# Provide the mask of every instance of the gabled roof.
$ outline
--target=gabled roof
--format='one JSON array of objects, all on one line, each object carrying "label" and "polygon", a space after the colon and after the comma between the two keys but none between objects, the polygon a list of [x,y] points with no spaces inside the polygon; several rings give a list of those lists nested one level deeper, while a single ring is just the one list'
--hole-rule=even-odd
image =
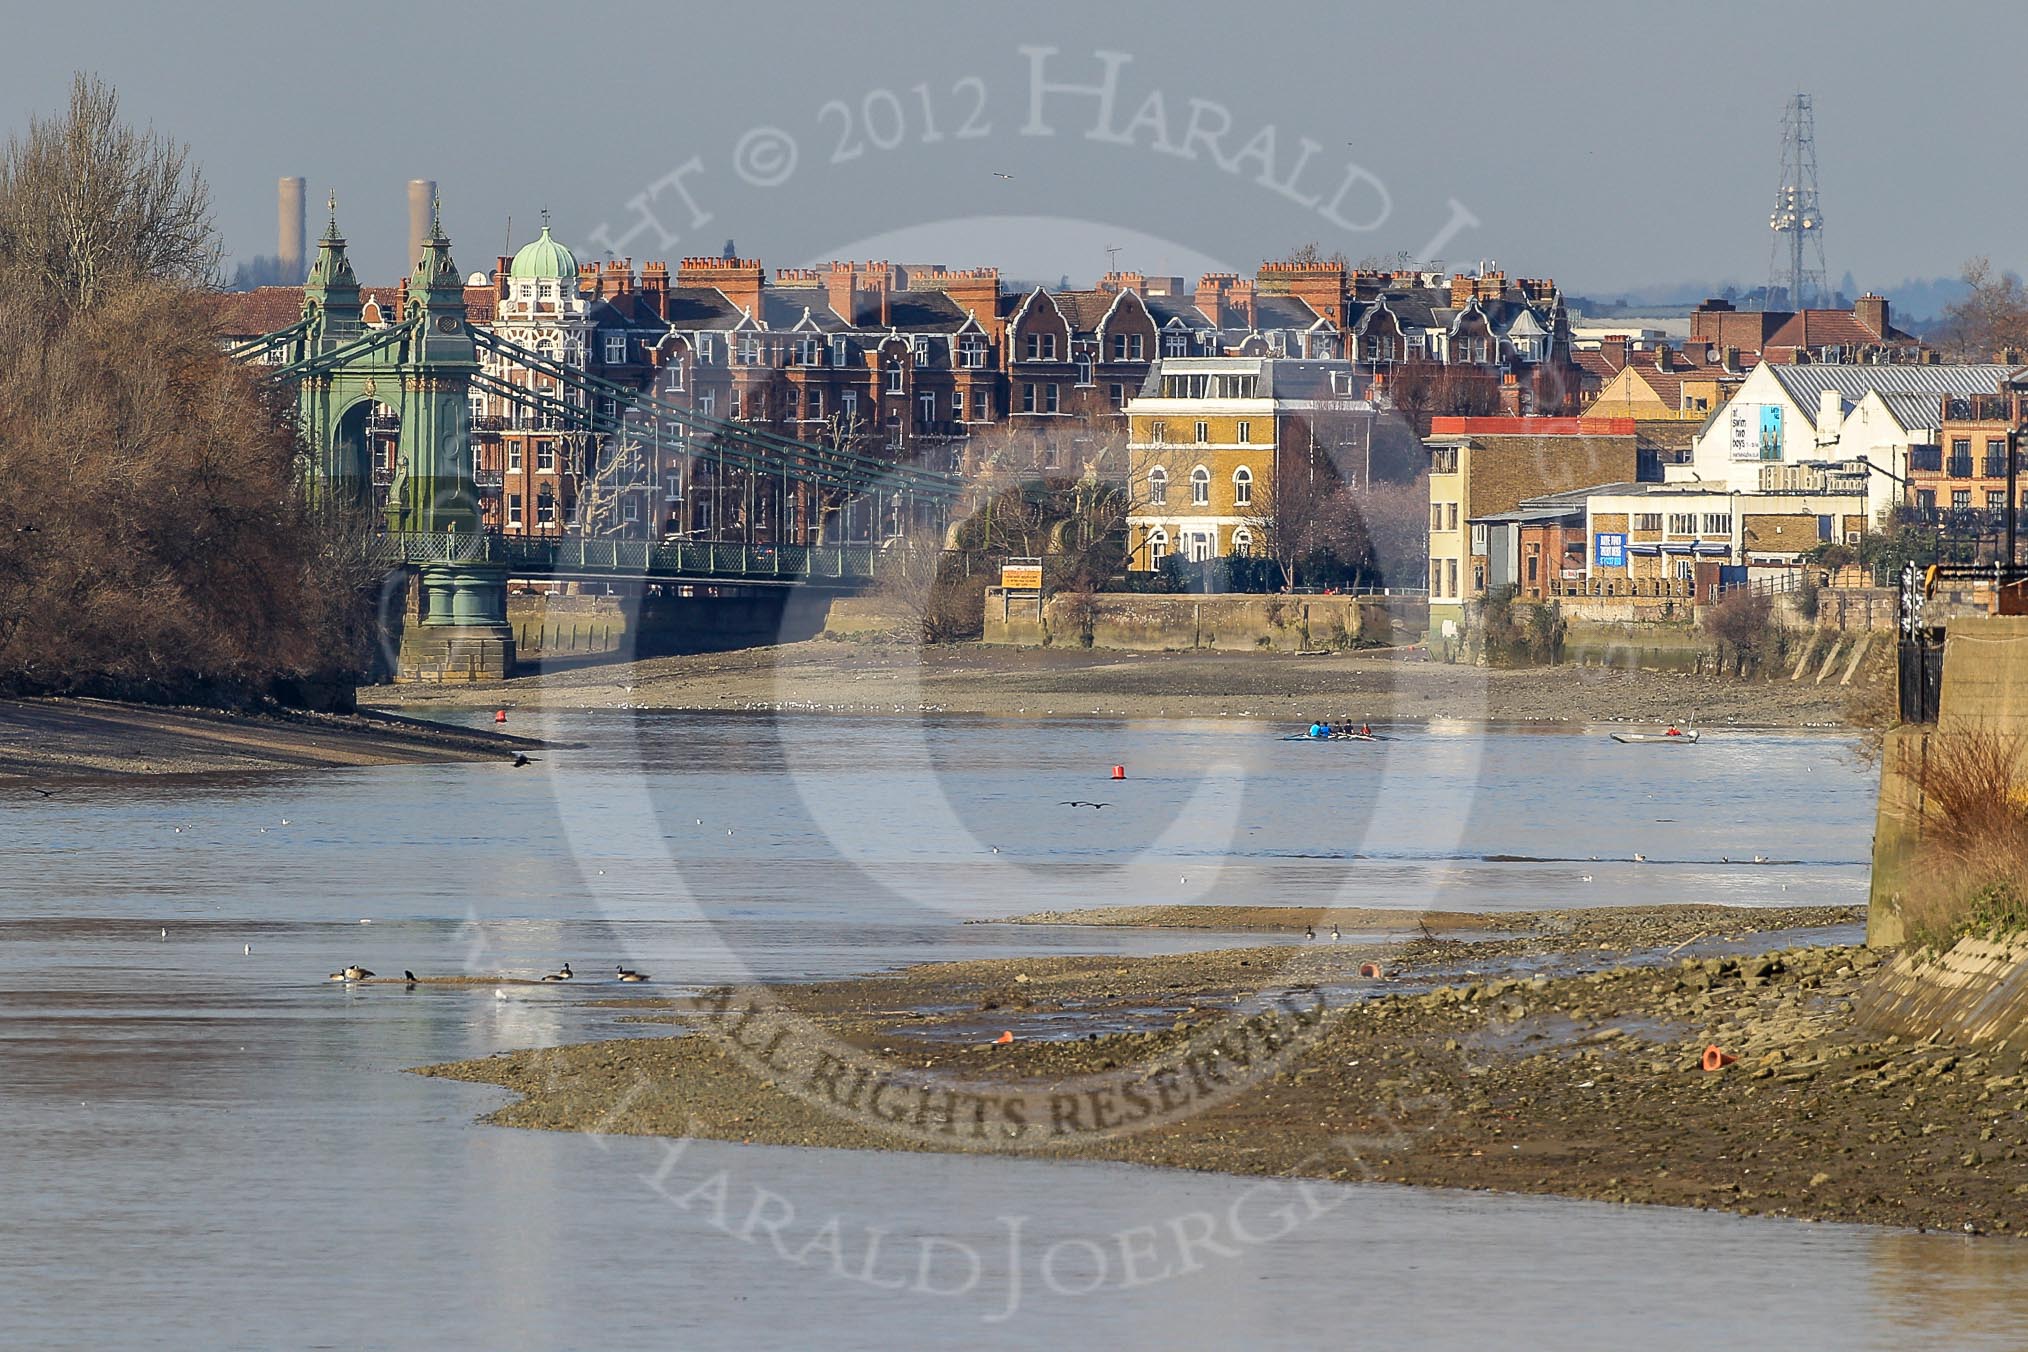
[{"label": "gabled roof", "polygon": [[829,304],[827,292],[819,288],[779,288],[763,287],[761,302],[761,320],[770,330],[792,330],[802,326],[806,311],[814,327],[825,331],[847,327]]},{"label": "gabled roof", "polygon": [[214,311],[221,332],[230,337],[252,337],[277,331],[290,326],[302,318],[303,290],[302,286],[264,286],[247,291],[217,293]]},{"label": "gabled roof", "polygon": [[1878,396],[1889,414],[1904,431],[1931,430],[1939,427],[1941,420],[1940,400],[1937,396],[1913,393],[1885,393]]},{"label": "gabled roof", "polygon": [[1320,317],[1317,311],[1301,298],[1289,294],[1270,294],[1255,296],[1255,328],[1264,331],[1272,329],[1306,330],[1312,327]]},{"label": "gabled roof", "polygon": [[1884,335],[1863,324],[1852,310],[1817,309],[1795,312],[1765,341],[1764,346],[1808,349],[1813,350],[1827,346],[1870,347],[1886,344],[1912,344],[1918,341],[1914,336],[1889,325]]},{"label": "gabled roof", "polygon": [[970,316],[969,312],[943,292],[935,291],[894,292],[889,301],[889,326],[899,331],[913,333],[953,333],[964,327]]},{"label": "gabled roof", "polygon": [[670,327],[687,330],[729,330],[740,322],[743,313],[717,289],[708,287],[674,287],[668,291],[668,314]]}]

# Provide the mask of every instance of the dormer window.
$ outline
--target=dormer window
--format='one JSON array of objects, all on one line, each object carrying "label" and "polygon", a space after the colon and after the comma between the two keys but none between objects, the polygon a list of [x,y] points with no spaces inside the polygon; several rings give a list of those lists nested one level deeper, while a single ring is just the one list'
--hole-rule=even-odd
[{"label": "dormer window", "polygon": [[740,365],[757,365],[760,360],[760,345],[758,337],[749,335],[741,338],[738,351],[738,359]]},{"label": "dormer window", "polygon": [[803,339],[800,346],[800,363],[807,366],[815,366],[820,364],[821,358],[821,345],[818,339],[813,337]]},{"label": "dormer window", "polygon": [[912,342],[912,349],[914,364],[919,367],[927,367],[930,363],[930,343],[928,338],[924,336],[916,336]]},{"label": "dormer window", "polygon": [[847,363],[848,349],[847,338],[842,335],[834,335],[831,341],[831,361],[834,366],[843,366]]},{"label": "dormer window", "polygon": [[605,351],[604,360],[606,365],[621,365],[627,361],[627,337],[623,334],[614,333],[605,335]]},{"label": "dormer window", "polygon": [[697,360],[699,364],[709,364],[715,360],[715,341],[713,335],[707,333],[698,335],[697,346]]},{"label": "dormer window", "polygon": [[985,367],[987,351],[984,339],[975,335],[969,335],[959,340],[960,364],[967,369],[979,369]]}]

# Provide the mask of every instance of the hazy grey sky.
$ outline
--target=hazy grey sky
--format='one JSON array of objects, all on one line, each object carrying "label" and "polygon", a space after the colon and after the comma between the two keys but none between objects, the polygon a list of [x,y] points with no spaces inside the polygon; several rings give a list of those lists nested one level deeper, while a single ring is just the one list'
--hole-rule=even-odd
[{"label": "hazy grey sky", "polygon": [[[1299,4],[1026,0],[1019,4],[353,3],[167,6],[71,0],[17,10],[0,57],[0,103],[9,129],[60,103],[72,69],[92,68],[118,85],[129,113],[190,142],[215,186],[221,226],[236,257],[274,251],[274,178],[296,172],[309,179],[315,236],[325,192],[335,189],[363,279],[392,279],[404,266],[404,181],[436,177],[461,267],[488,267],[508,230],[525,243],[548,204],[558,235],[587,256],[598,232],[636,260],[718,252],[726,238],[777,267],[863,243],[909,249],[911,259],[1089,279],[1117,244],[1122,268],[1189,273],[1210,259],[1243,269],[1306,239],[1357,257],[1431,250],[1451,265],[1480,258],[1596,293],[1693,278],[1765,281],[1782,103],[1799,87],[1815,95],[1828,272],[1872,287],[1953,271],[1972,253],[2028,270],[2028,178],[2015,170],[2028,9],[2012,3],[1473,3]],[[1113,99],[1034,85],[1107,86]]]}]

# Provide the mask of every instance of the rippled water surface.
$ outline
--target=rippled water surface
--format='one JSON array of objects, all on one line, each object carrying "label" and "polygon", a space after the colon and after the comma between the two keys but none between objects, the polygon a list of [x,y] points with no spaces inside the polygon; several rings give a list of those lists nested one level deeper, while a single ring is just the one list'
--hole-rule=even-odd
[{"label": "rippled water surface", "polygon": [[629,1032],[611,985],[346,988],[320,978],[350,961],[387,973],[539,973],[566,959],[593,978],[624,960],[670,985],[847,974],[924,959],[1056,951],[1152,952],[1230,942],[1225,935],[961,924],[1029,910],[1169,901],[1502,909],[1682,901],[1790,904],[1863,901],[1873,782],[1830,737],[1716,733],[1697,748],[1620,747],[1599,735],[1430,727],[1379,744],[1288,745],[1252,725],[719,718],[615,712],[514,727],[580,743],[530,765],[372,769],[85,787],[0,808],[0,1320],[12,1345],[563,1347],[614,1339],[687,1347],[952,1345],[1559,1346],[2017,1347],[2028,1341],[2028,1263],[2011,1245],[1640,1208],[1237,1180],[1098,1166],[787,1150],[518,1133],[475,1124],[499,1093],[401,1073],[432,1061]]}]

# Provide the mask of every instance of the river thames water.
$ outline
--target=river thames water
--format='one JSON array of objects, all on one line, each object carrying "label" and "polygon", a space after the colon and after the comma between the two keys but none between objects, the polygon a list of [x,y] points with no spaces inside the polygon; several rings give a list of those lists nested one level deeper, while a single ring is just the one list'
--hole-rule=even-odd
[{"label": "river thames water", "polygon": [[615,985],[348,987],[322,978],[350,961],[384,973],[537,975],[564,960],[596,978],[620,961],[656,974],[652,994],[730,979],[831,977],[923,960],[1061,951],[1134,953],[1218,945],[1230,936],[963,923],[1026,911],[1168,901],[1488,910],[1709,900],[1770,905],[1863,901],[1874,788],[1842,742],[1826,736],[1715,732],[1698,748],[1619,747],[1602,736],[1435,724],[1376,744],[1289,745],[1256,725],[720,717],[608,711],[515,727],[567,742],[532,765],[401,767],[84,786],[8,799],[0,818],[0,1324],[14,1346],[577,1346],[613,1339],[680,1347],[920,1346],[1419,1347],[2018,1347],[2028,1343],[2028,1249],[2003,1242],[1539,1199],[1237,1179],[1118,1167],[522,1133],[477,1124],[501,1093],[402,1073],[429,1062],[643,1031],[595,1002],[631,991]]}]

